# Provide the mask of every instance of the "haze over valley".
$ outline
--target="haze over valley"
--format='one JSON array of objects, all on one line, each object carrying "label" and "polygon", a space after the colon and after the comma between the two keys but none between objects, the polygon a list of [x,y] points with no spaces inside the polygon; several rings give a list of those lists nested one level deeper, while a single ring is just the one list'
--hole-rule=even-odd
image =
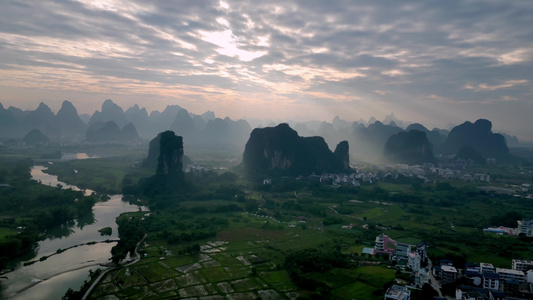
[{"label": "haze over valley", "polygon": [[533,2],[529,0],[364,1],[138,0],[2,0],[0,9],[0,299],[109,299],[269,300],[436,299],[533,299],[533,110]]}]

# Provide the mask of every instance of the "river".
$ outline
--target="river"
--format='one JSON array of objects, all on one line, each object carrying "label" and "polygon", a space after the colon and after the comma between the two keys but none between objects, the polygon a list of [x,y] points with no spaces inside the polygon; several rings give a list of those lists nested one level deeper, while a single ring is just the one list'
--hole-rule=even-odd
[{"label": "river", "polygon": [[[117,243],[99,243],[92,245],[85,245],[70,249],[57,255],[52,256],[43,261],[39,261],[29,266],[23,266],[24,262],[32,261],[54,253],[59,249],[64,249],[72,246],[94,241],[118,240],[118,229],[114,219],[122,213],[141,210],[148,211],[147,207],[141,207],[124,202],[121,195],[110,195],[110,199],[105,202],[97,202],[93,208],[94,222],[89,224],[79,220],[70,228],[57,228],[60,237],[51,237],[39,242],[39,246],[31,257],[20,259],[13,267],[15,271],[5,274],[9,278],[2,280],[2,298],[19,299],[60,299],[69,288],[77,290],[82,286],[84,281],[88,278],[89,270],[96,270],[100,263],[108,263],[111,256],[111,248]],[[65,188],[77,188],[58,181],[57,177],[43,172],[47,167],[35,165],[31,170],[32,178],[41,182],[42,184],[56,186],[60,184]],[[112,236],[101,236],[98,230],[105,227],[112,227]]]}]

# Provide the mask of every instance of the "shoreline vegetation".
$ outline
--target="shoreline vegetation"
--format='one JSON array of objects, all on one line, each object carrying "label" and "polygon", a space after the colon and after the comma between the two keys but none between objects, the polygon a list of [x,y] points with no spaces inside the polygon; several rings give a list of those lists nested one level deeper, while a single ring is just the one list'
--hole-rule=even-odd
[{"label": "shoreline vegetation", "polygon": [[100,243],[112,243],[119,242],[119,240],[108,240],[110,239],[103,241],[93,241],[79,244],[69,247],[62,249],[58,249],[55,253],[48,255],[43,256],[41,257],[37,260],[30,261],[23,263],[23,266],[28,266],[41,261],[44,261],[49,258],[53,256],[58,255],[70,249],[76,248],[80,246],[89,245],[94,245]]}]

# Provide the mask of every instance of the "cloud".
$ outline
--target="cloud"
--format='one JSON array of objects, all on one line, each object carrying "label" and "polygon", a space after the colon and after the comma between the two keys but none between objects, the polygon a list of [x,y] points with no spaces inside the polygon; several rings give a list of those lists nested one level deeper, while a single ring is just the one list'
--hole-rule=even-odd
[{"label": "cloud", "polygon": [[528,83],[530,81],[523,79],[525,80],[509,80],[504,82],[504,83],[496,85],[491,85],[484,83],[478,84],[477,86],[467,85],[466,84],[464,88],[476,91],[494,91],[499,89],[510,88],[514,87],[518,85],[523,85]]},{"label": "cloud", "polygon": [[[316,101],[315,113],[323,109],[323,103],[335,103],[327,112],[355,120],[370,117],[356,114],[358,105],[383,116],[390,113],[389,107],[399,107],[407,113],[423,106],[438,105],[440,111],[452,112],[462,105],[478,104],[487,101],[511,106],[528,101],[532,96],[533,66],[533,7],[528,0],[505,1],[475,0],[376,2],[345,0],[333,1],[279,0],[262,1],[178,0],[97,0],[52,1],[4,0],[0,12],[0,89],[9,87],[55,90],[59,96],[62,90],[68,90],[70,96],[77,90],[99,95],[110,93],[151,95],[155,102],[176,100],[181,106],[205,104],[202,110],[211,109],[207,104],[222,108],[227,104],[229,113],[237,105],[248,106],[247,116],[262,116],[264,109],[258,104],[277,103],[279,116],[293,116],[299,105],[307,109]],[[33,94],[28,93],[29,101],[40,102]],[[388,103],[386,110],[375,105],[379,103]],[[96,99],[98,108],[102,99]]]}]

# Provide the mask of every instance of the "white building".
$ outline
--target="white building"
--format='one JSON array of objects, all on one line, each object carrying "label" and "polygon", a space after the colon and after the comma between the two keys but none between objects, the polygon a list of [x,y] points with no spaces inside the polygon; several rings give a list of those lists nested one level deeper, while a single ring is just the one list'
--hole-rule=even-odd
[{"label": "white building", "polygon": [[517,221],[518,225],[517,228],[520,234],[521,233],[522,233],[529,237],[533,237],[533,220],[529,219],[522,219],[524,220],[519,220]]},{"label": "white building", "polygon": [[407,266],[413,270],[413,272],[418,272],[416,271],[420,270],[421,262],[421,258],[419,254],[415,252],[411,252],[408,256],[408,261]]},{"label": "white building", "polygon": [[511,281],[519,281],[517,282],[522,283],[526,282],[526,276],[524,272],[519,270],[508,269],[502,268],[496,268],[496,273],[498,273],[500,277],[500,280]]},{"label": "white building", "polygon": [[415,274],[415,276],[414,283],[416,287],[421,288],[424,284],[429,283],[429,277],[430,272],[429,268],[425,268],[418,270]]},{"label": "white building", "polygon": [[493,265],[489,263],[480,263],[480,272],[494,272],[496,271]]},{"label": "white building", "polygon": [[528,270],[526,273],[526,277],[527,283],[532,284],[533,284],[533,270]]},{"label": "white building", "polygon": [[393,285],[387,291],[384,297],[385,300],[410,300],[410,290],[403,286]]},{"label": "white building", "polygon": [[408,257],[409,253],[411,253],[411,245],[404,243],[397,243],[395,249],[394,254],[399,257]]},{"label": "white building", "polygon": [[482,273],[483,279],[483,288],[484,288],[492,290],[498,290],[499,288],[500,278],[499,274],[494,272],[489,271],[485,271]]},{"label": "white building", "polygon": [[445,283],[452,283],[456,281],[457,277],[457,271],[455,267],[447,265],[442,265],[441,267],[442,273],[441,278],[442,276],[442,281]]},{"label": "white building", "polygon": [[512,269],[514,270],[518,270],[526,272],[527,271],[533,269],[533,261],[529,260],[525,260],[513,259],[512,262]]},{"label": "white building", "polygon": [[482,173],[475,173],[473,177],[475,181],[490,182],[490,175]]}]

